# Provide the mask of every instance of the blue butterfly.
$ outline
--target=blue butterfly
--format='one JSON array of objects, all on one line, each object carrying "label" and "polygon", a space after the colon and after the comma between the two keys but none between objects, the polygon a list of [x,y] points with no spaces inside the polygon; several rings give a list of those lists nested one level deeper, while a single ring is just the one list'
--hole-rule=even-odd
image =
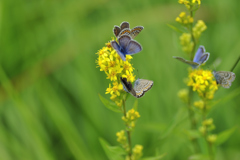
[{"label": "blue butterfly", "polygon": [[173,56],[173,58],[177,59],[183,62],[192,66],[192,68],[196,69],[194,68],[196,68],[207,61],[209,59],[210,55],[210,53],[206,52],[208,53],[205,53],[205,49],[204,46],[200,46],[197,51],[194,57],[193,61],[189,61],[184,59],[185,58],[177,57]]},{"label": "blue butterfly", "polygon": [[119,45],[115,40],[110,42],[112,46],[116,51],[119,55],[123,61],[126,61],[126,55],[130,55],[135,54],[141,51],[142,50],[142,46],[136,41],[132,39],[129,35],[123,35],[118,39],[119,43]]}]

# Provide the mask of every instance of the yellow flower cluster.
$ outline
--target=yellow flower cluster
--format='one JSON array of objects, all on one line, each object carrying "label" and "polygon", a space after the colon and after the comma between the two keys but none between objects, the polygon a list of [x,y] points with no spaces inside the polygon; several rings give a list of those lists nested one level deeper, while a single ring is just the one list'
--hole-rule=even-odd
[{"label": "yellow flower cluster", "polygon": [[204,120],[202,123],[203,126],[209,126],[213,125],[213,119],[211,118]]},{"label": "yellow flower cluster", "polygon": [[198,69],[196,70],[191,70],[189,73],[189,75],[188,86],[192,86],[193,90],[193,91],[197,91],[200,97],[207,100],[209,99],[213,99],[215,91],[218,89],[218,86],[215,80],[211,70],[208,70]]},{"label": "yellow flower cluster", "polygon": [[110,99],[114,101],[120,108],[122,104],[122,102],[121,97],[120,99],[121,93],[126,93],[124,92],[120,92],[123,91],[123,87],[120,81],[120,77],[124,77],[128,79],[127,80],[131,82],[135,81],[135,76],[133,73],[133,69],[132,65],[130,61],[133,57],[129,55],[126,55],[126,61],[122,61],[120,57],[112,47],[110,42],[108,42],[105,46],[96,53],[98,57],[96,61],[97,65],[97,67],[100,67],[100,71],[104,71],[107,76],[107,79],[109,79],[112,81],[112,85],[111,82],[106,90],[106,94],[111,94],[111,95]]},{"label": "yellow flower cluster", "polygon": [[195,38],[195,39],[199,39],[203,31],[204,31],[208,28],[207,27],[204,22],[205,21],[199,20],[198,20],[196,24],[193,28],[193,34]]},{"label": "yellow flower cluster", "polygon": [[186,25],[190,23],[193,23],[194,20],[193,17],[192,18],[189,14],[188,17],[185,12],[181,12],[177,18],[176,17],[176,21],[184,25]]},{"label": "yellow flower cluster", "polygon": [[[143,147],[142,145],[135,145],[133,149],[132,150],[133,152],[131,153],[133,153],[131,157],[131,160],[137,160],[141,158],[142,157],[142,153]],[[129,156],[128,158],[127,156],[126,160],[130,160]]]},{"label": "yellow flower cluster", "polygon": [[217,137],[217,135],[213,134],[208,134],[207,130],[208,131],[210,131],[215,129],[215,125],[213,124],[213,120],[214,119],[211,118],[207,119],[202,122],[202,126],[200,126],[199,130],[202,135],[206,137],[207,141],[210,143],[214,143],[216,141]]},{"label": "yellow flower cluster", "polygon": [[208,119],[207,119],[202,122],[202,127],[201,125],[199,129],[200,133],[202,133],[204,136],[207,132],[205,131],[210,131],[215,129],[215,125],[213,124],[213,120],[214,119],[210,118]]},{"label": "yellow flower cluster", "polygon": [[135,126],[135,121],[140,117],[139,112],[134,110],[135,109],[133,109],[129,110],[126,114],[126,117],[124,116],[123,115],[122,120],[128,124],[128,129],[130,130],[134,128]]},{"label": "yellow flower cluster", "polygon": [[139,112],[138,112],[133,109],[129,110],[126,114],[126,118],[124,115],[122,118],[123,121],[128,122],[134,121],[138,119],[140,117]]},{"label": "yellow flower cluster", "polygon": [[200,109],[201,110],[205,109],[204,108],[204,104],[203,100],[198,100],[200,101],[195,101],[194,104],[195,107]]},{"label": "yellow flower cluster", "polygon": [[207,141],[212,144],[215,142],[216,142],[217,138],[217,135],[213,134],[209,135],[208,134]]},{"label": "yellow flower cluster", "polygon": [[126,138],[124,130],[122,130],[116,133],[117,139],[118,142],[122,144],[126,143],[127,138]]},{"label": "yellow flower cluster", "polygon": [[135,127],[135,121],[140,117],[139,112],[138,112],[133,109],[130,110],[126,113],[126,117],[124,116],[123,115],[122,120],[128,124],[129,128],[128,129],[130,130]]},{"label": "yellow flower cluster", "polygon": [[182,46],[182,50],[188,54],[190,54],[192,52],[193,44],[194,44],[191,40],[191,34],[189,33],[183,33],[180,37],[180,43]]},{"label": "yellow flower cluster", "polygon": [[125,131],[123,130],[120,131],[116,133],[117,139],[117,140],[122,146],[126,151],[129,151],[130,147],[129,149],[129,146],[127,142],[127,139],[125,135]]},{"label": "yellow flower cluster", "polygon": [[181,89],[178,93],[178,97],[185,103],[189,102],[188,101],[188,96],[189,92],[188,89]]},{"label": "yellow flower cluster", "polygon": [[178,3],[183,4],[189,9],[190,9],[190,5],[194,5],[195,4],[200,5],[201,4],[201,0],[179,0]]}]

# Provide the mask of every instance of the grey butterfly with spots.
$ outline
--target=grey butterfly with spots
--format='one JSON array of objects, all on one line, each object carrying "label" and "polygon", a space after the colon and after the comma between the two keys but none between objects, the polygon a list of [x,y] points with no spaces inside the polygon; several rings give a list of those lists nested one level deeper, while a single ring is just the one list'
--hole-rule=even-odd
[{"label": "grey butterfly with spots", "polygon": [[219,84],[223,87],[226,88],[230,88],[230,87],[232,83],[235,79],[236,77],[235,73],[227,71],[213,71],[213,74],[216,80],[217,84]]},{"label": "grey butterfly with spots", "polygon": [[118,38],[123,35],[127,35],[131,36],[132,40],[133,39],[145,28],[142,26],[137,26],[132,29],[130,29],[130,24],[127,22],[122,22],[120,26],[120,27],[115,25],[113,29],[113,31],[114,35]]},{"label": "grey butterfly with spots", "polygon": [[139,98],[143,96],[147,91],[151,89],[153,85],[153,81],[144,79],[137,79],[134,84],[134,86],[133,88],[131,82],[128,82],[126,78],[122,78],[121,76],[121,82],[123,86],[123,89],[127,92],[133,95],[134,97]]}]

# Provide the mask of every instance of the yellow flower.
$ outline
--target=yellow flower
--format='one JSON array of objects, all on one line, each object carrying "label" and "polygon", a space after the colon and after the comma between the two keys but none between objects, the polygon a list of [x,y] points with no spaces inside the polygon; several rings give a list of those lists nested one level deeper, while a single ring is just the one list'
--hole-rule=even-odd
[{"label": "yellow flower", "polygon": [[186,13],[185,12],[181,12],[179,15],[180,18],[184,18],[186,15]]},{"label": "yellow flower", "polygon": [[193,23],[194,20],[193,17],[189,16],[186,18],[188,19],[188,23]]},{"label": "yellow flower", "polygon": [[207,128],[204,126],[200,126],[199,128],[199,132],[203,135],[207,134],[206,133]]},{"label": "yellow flower", "polygon": [[185,103],[189,102],[188,101],[188,92],[189,94],[188,89],[181,89],[178,93],[178,97]]},{"label": "yellow flower", "polygon": [[122,106],[122,100],[118,100],[120,101],[115,101],[115,102],[119,108],[120,107]]},{"label": "yellow flower", "polygon": [[125,74],[124,73],[122,77],[127,78],[127,81],[134,82],[135,78],[135,77],[132,73],[127,70]]},{"label": "yellow flower", "polygon": [[192,18],[189,14],[187,17],[185,12],[182,12],[178,15],[180,16],[176,18],[176,21],[180,23],[185,26],[191,23],[193,23],[193,16]]},{"label": "yellow flower", "polygon": [[107,79],[110,79],[112,81],[117,81],[117,71],[114,69],[110,69],[109,72],[108,76],[107,74]]},{"label": "yellow flower", "polygon": [[112,91],[111,84],[109,84],[109,88],[106,89],[106,93],[104,94],[109,94],[110,93],[111,95]]},{"label": "yellow flower", "polygon": [[[97,52],[98,57],[96,61],[97,67],[99,67],[100,71],[104,71],[107,76],[106,78],[113,82],[109,83],[109,87],[107,88],[105,93],[111,95],[110,99],[114,101],[119,107],[122,103],[120,101],[121,94],[125,94],[125,92],[123,92],[123,88],[121,83],[119,83],[119,79],[124,76],[127,77],[128,81],[134,82],[133,81],[135,80],[135,76],[133,73],[134,68],[133,68],[131,63],[130,62],[132,58],[132,56],[128,55],[126,57],[126,61],[122,61],[122,60],[115,50],[112,47],[110,42],[107,42],[104,47]],[[112,40],[114,39],[113,37]]]},{"label": "yellow flower", "polygon": [[132,160],[137,160],[141,158],[142,154],[143,146],[141,145],[135,145],[133,149],[131,150],[133,151]]},{"label": "yellow flower", "polygon": [[207,28],[207,27],[204,22],[205,21],[199,20],[198,20],[196,24],[193,28],[193,34],[196,39],[199,39],[200,35],[201,37],[202,32],[206,30]]},{"label": "yellow flower", "polygon": [[217,85],[211,70],[196,69],[194,70],[190,70],[189,75],[188,86],[191,86],[193,90],[194,91],[198,92],[199,96],[206,99],[212,99],[214,96],[215,91],[218,89]]},{"label": "yellow flower", "polygon": [[113,100],[118,96],[114,93],[111,93],[111,95],[110,99]]},{"label": "yellow flower", "polygon": [[216,142],[217,138],[217,135],[213,134],[212,134],[207,137],[207,141],[212,144]]},{"label": "yellow flower", "polygon": [[126,143],[126,139],[128,138],[126,138],[124,130],[122,130],[116,133],[117,139],[118,142],[122,144]]},{"label": "yellow flower", "polygon": [[211,126],[213,123],[213,119],[211,118],[204,120],[202,123],[203,126]]},{"label": "yellow flower", "polygon": [[180,18],[178,17],[174,20],[177,20],[175,21],[181,23],[182,22]]},{"label": "yellow flower", "polygon": [[193,5],[194,3],[198,3],[199,6],[201,4],[201,0],[192,0]]},{"label": "yellow flower", "polygon": [[195,101],[194,104],[195,107],[201,109],[201,111],[204,107],[204,102],[201,100],[197,101]]},{"label": "yellow flower", "polygon": [[183,33],[180,37],[180,43],[182,46],[182,50],[188,54],[190,54],[192,51],[193,46],[193,42],[191,40],[191,34],[187,33]]},{"label": "yellow flower", "polygon": [[125,61],[123,65],[123,70],[130,72],[133,72],[133,68],[131,64],[127,61]]},{"label": "yellow flower", "polygon": [[133,109],[129,110],[126,114],[126,116],[123,116],[122,119],[124,121],[127,123],[129,123],[135,121],[140,117],[139,112],[138,112]]}]

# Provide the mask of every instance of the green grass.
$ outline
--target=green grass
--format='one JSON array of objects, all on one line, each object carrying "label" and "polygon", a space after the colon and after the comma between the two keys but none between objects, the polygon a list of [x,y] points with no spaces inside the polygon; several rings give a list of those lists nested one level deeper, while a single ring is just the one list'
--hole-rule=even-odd
[{"label": "green grass", "polygon": [[[107,159],[99,141],[100,136],[113,145],[117,145],[115,133],[125,127],[121,119],[122,114],[114,113],[105,108],[98,97],[98,93],[109,99],[109,95],[104,95],[109,82],[104,73],[99,71],[95,63],[97,57],[96,52],[104,46],[113,36],[112,30],[114,25],[119,25],[123,21],[128,21],[132,27],[140,24],[145,28],[136,39],[143,47],[143,51],[135,56],[132,61],[134,68],[138,69],[140,78],[150,79],[154,81],[154,86],[145,96],[138,101],[138,110],[141,116],[132,135],[133,144],[140,144],[144,146],[143,156],[153,156],[157,152],[161,154],[168,153],[163,159],[185,159],[192,154],[192,147],[185,132],[189,127],[189,123],[184,106],[177,96],[177,92],[185,86],[183,79],[187,76],[186,65],[174,60],[171,56],[184,56],[179,43],[179,35],[166,25],[169,24],[176,25],[175,18],[185,8],[176,1],[149,1],[125,0],[119,1],[97,0],[89,1],[67,0],[55,1],[51,0],[33,1],[2,0],[0,4],[0,137],[0,159],[7,160],[67,160],[76,159],[80,160]],[[222,63],[215,69],[229,71],[239,56],[240,44],[240,22],[238,18],[240,14],[238,1],[215,1],[202,1],[202,5],[195,18],[204,20],[208,28],[203,34],[200,42],[211,55],[206,67],[214,70],[212,63],[219,57]],[[225,100],[219,102],[208,116],[213,118],[216,126],[215,134],[236,126],[237,128],[233,135],[224,143],[217,147],[216,160],[238,159],[240,147],[239,126],[239,93]],[[239,64],[235,69],[236,79],[230,89],[221,88],[215,95],[215,100],[218,100],[240,90],[238,78],[240,70]],[[135,97],[130,97],[127,103],[127,108],[131,107],[135,101]]]}]

